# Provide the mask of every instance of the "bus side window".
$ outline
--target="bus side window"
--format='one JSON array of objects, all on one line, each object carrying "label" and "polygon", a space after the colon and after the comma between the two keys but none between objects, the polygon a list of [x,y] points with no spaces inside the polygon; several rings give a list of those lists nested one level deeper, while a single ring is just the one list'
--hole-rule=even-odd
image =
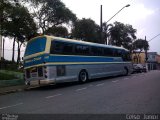
[{"label": "bus side window", "polygon": [[122,57],[122,50],[117,50],[117,57]]},{"label": "bus side window", "polygon": [[103,48],[97,47],[91,47],[91,55],[96,56],[103,56]]},{"label": "bus side window", "polygon": [[118,56],[117,55],[117,49],[112,49],[113,54],[111,55],[114,57]]},{"label": "bus side window", "polygon": [[126,53],[124,49],[122,52],[122,57],[123,61],[126,61]]},{"label": "bus side window", "polygon": [[123,51],[122,57],[123,61],[131,61],[131,57],[129,52],[127,51]]},{"label": "bus side window", "polygon": [[131,56],[129,52],[127,52],[127,61],[131,61]]},{"label": "bus side window", "polygon": [[75,45],[75,53],[79,55],[88,55],[89,53],[89,46],[85,45]]},{"label": "bus side window", "polygon": [[113,52],[111,48],[105,48],[104,51],[104,55],[107,56],[113,56]]},{"label": "bus side window", "polygon": [[63,49],[63,43],[58,41],[52,41],[51,44],[50,53],[52,54],[61,53]]},{"label": "bus side window", "polygon": [[63,51],[62,52],[63,54],[72,55],[73,53],[73,44],[67,43],[65,43],[63,47]]}]

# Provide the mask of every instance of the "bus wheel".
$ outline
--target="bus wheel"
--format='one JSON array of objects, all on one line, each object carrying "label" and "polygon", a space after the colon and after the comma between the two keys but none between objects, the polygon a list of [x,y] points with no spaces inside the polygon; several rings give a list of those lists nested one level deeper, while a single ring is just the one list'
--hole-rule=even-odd
[{"label": "bus wheel", "polygon": [[87,82],[88,78],[88,74],[87,74],[86,70],[82,70],[79,74],[79,81],[80,83],[84,83]]},{"label": "bus wheel", "polygon": [[127,67],[123,68],[125,69],[125,74],[123,74],[127,76],[128,74],[128,68]]}]

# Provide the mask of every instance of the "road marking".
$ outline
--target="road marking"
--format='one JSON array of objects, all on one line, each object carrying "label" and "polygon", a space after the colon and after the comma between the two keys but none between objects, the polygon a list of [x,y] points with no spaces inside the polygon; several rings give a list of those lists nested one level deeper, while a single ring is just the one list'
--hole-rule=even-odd
[{"label": "road marking", "polygon": [[99,86],[103,86],[105,84],[103,83],[95,85],[98,87]]},{"label": "road marking", "polygon": [[94,85],[90,84],[89,87],[92,87]]},{"label": "road marking", "polygon": [[135,75],[133,76],[131,77],[138,77]]},{"label": "road marking", "polygon": [[126,80],[130,78],[124,78]]},{"label": "road marking", "polygon": [[86,87],[78,89],[75,91],[79,91],[87,89]]},{"label": "road marking", "polygon": [[111,81],[114,82],[118,82],[120,80],[113,80],[115,81]]},{"label": "road marking", "polygon": [[3,109],[4,109],[17,106],[24,104],[22,103],[16,103],[18,104],[8,106],[2,107],[1,106],[0,110]]},{"label": "road marking", "polygon": [[61,94],[56,94],[56,95],[44,97],[47,99],[59,96],[63,95]]}]

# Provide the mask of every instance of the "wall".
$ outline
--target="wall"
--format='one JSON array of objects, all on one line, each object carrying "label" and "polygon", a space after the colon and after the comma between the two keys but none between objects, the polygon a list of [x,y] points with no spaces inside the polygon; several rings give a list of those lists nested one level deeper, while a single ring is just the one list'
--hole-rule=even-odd
[{"label": "wall", "polygon": [[[145,64],[145,54],[146,53],[142,52],[140,54],[138,53],[134,54],[136,53],[133,53],[132,56],[132,62],[136,64]],[[139,58],[137,58],[138,56],[138,54],[139,54]]]}]

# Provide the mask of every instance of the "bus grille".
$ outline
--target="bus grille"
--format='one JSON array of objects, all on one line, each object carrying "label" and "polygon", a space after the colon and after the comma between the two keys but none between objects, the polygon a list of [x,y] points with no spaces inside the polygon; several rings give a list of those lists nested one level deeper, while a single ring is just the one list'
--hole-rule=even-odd
[{"label": "bus grille", "polygon": [[29,78],[30,78],[30,72],[28,68],[26,71],[26,77]]},{"label": "bus grille", "polygon": [[43,76],[43,68],[42,67],[38,67],[38,76],[41,77]]}]

